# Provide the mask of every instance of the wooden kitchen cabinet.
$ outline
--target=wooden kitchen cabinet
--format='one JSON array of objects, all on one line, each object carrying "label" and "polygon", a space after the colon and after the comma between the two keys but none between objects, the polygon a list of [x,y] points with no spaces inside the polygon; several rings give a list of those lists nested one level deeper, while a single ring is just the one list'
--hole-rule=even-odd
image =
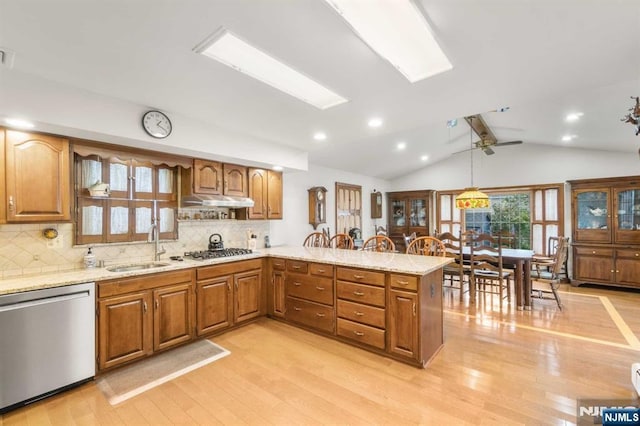
[{"label": "wooden kitchen cabinet", "polygon": [[239,219],[282,219],[283,215],[282,210],[283,205],[282,200],[282,173],[280,172],[256,168],[248,168],[248,197],[254,201],[254,207],[239,211]]},{"label": "wooden kitchen cabinet", "polygon": [[286,301],[285,286],[285,260],[283,259],[273,258],[269,260],[271,277],[267,289],[267,315],[274,317],[284,318],[285,314],[285,305]]},{"label": "wooden kitchen cabinet", "polygon": [[393,289],[390,291],[389,306],[389,352],[409,358],[415,358],[418,350],[418,339],[417,294],[412,292],[401,291]]},{"label": "wooden kitchen cabinet", "polygon": [[430,203],[433,191],[428,190],[424,191],[387,192],[388,220],[388,235],[393,241],[397,249],[401,252],[406,251],[406,246],[403,234],[408,236],[415,232],[417,237],[429,235]]},{"label": "wooden kitchen cabinet", "polygon": [[286,259],[285,289],[285,319],[320,332],[333,334],[335,330],[334,285],[334,266]]},{"label": "wooden kitchen cabinet", "polygon": [[248,197],[247,168],[248,167],[232,164],[223,163],[223,178],[224,182],[223,193],[225,195],[243,197]]},{"label": "wooden kitchen cabinet", "polygon": [[98,370],[105,370],[138,359],[191,340],[194,336],[193,279],[193,270],[176,271],[103,281],[98,283],[98,308],[97,312],[98,336]]},{"label": "wooden kitchen cabinet", "polygon": [[587,282],[608,285],[640,288],[640,176],[581,180],[569,181],[572,189],[573,251],[573,285],[580,285]]},{"label": "wooden kitchen cabinet", "polygon": [[199,267],[196,271],[196,327],[198,335],[204,335],[228,328],[232,326],[257,317],[266,314],[266,295],[264,290],[262,273],[263,263],[261,259],[250,260]]},{"label": "wooden kitchen cabinet", "polygon": [[68,140],[60,137],[5,129],[5,153],[5,206],[7,222],[32,222],[67,221],[71,219],[70,153]]},{"label": "wooden kitchen cabinet", "polygon": [[222,163],[213,161],[194,159],[193,164],[193,173],[192,177],[193,181],[187,183],[192,186],[193,193],[218,195],[223,193],[223,178]]}]

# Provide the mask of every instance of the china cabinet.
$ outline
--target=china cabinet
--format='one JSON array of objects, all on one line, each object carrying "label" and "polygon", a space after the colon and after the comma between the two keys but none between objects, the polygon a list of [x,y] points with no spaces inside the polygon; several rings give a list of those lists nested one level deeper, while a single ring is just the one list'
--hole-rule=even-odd
[{"label": "china cabinet", "polygon": [[387,192],[388,217],[388,230],[389,236],[394,242],[397,248],[402,251],[406,248],[403,234],[409,235],[415,232],[417,237],[429,235],[430,199],[431,201],[433,191],[429,190],[423,191]]},{"label": "china cabinet", "polygon": [[579,285],[587,282],[620,286],[640,287],[640,176],[582,180],[569,181],[572,189],[573,248],[574,284]]}]

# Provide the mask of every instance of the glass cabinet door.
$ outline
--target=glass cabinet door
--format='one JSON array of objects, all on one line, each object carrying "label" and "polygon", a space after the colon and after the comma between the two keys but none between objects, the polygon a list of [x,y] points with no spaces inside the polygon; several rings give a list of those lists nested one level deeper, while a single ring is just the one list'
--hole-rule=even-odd
[{"label": "glass cabinet door", "polygon": [[92,156],[84,157],[78,159],[78,163],[79,189],[81,196],[90,196],[89,190],[92,186],[100,183],[104,183],[103,168],[103,163],[100,157],[93,155]]},{"label": "glass cabinet door", "polygon": [[575,196],[575,213],[576,241],[602,242],[611,242],[611,222],[610,193],[608,188],[599,189],[576,191]]},{"label": "glass cabinet door", "polygon": [[399,227],[405,227],[406,225],[405,200],[392,200],[392,218],[391,220],[392,226]]},{"label": "glass cabinet door", "polygon": [[409,227],[419,227],[424,228],[427,224],[427,211],[426,200],[422,199],[411,199],[410,204]]},{"label": "glass cabinet door", "polygon": [[615,231],[615,241],[619,243],[640,243],[640,188],[635,189],[615,189],[614,195],[615,209],[614,215],[616,220],[614,221]]},{"label": "glass cabinet door", "polygon": [[132,196],[133,199],[153,199],[155,194],[155,179],[154,175],[155,169],[153,164],[149,162],[143,162],[136,160],[132,160],[132,171],[133,183],[132,187],[133,191]]},{"label": "glass cabinet door", "polygon": [[128,160],[123,160],[113,157],[109,159],[109,181],[112,198],[129,198],[129,184],[130,180],[129,169],[129,164]]},{"label": "glass cabinet door", "polygon": [[129,202],[126,200],[109,200],[107,235],[107,242],[122,242],[129,241],[130,227],[130,213]]},{"label": "glass cabinet door", "polygon": [[99,243],[103,241],[103,236],[105,229],[105,206],[106,200],[86,198],[78,198],[78,205],[77,244],[84,244]]},{"label": "glass cabinet door", "polygon": [[171,201],[177,200],[177,168],[162,165],[156,167],[157,182],[156,187],[156,200]]}]

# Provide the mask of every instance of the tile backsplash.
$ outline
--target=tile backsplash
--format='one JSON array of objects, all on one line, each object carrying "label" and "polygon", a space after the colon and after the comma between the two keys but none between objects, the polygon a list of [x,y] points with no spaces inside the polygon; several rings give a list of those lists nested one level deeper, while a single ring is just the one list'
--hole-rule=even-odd
[{"label": "tile backsplash", "polygon": [[[0,225],[0,278],[7,278],[25,275],[64,271],[84,268],[83,260],[89,245],[73,246],[73,225],[69,223],[59,224],[48,224],[10,224]],[[257,235],[257,249],[264,248],[264,236],[270,233],[270,221],[208,220],[178,221],[178,240],[160,241],[160,245],[166,249],[166,253],[162,255],[162,260],[174,255],[182,255],[188,251],[202,250],[207,249],[210,235],[216,233],[221,234],[225,248],[236,247],[247,248],[247,232]],[[154,252],[154,243],[137,242],[114,244],[94,244],[92,250],[98,261],[104,261],[105,265],[153,260]],[[43,235],[43,231],[48,228],[55,228],[58,232],[58,238],[48,241]]]}]

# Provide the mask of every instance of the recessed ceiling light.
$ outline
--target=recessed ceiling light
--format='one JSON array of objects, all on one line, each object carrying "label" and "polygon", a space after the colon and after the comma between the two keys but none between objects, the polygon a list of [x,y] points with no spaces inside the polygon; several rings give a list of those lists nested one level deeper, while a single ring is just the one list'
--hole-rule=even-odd
[{"label": "recessed ceiling light", "polygon": [[324,0],[342,16],[352,28],[355,33],[380,56],[388,61],[412,83],[445,71],[452,70],[452,65],[438,44],[427,21],[415,4],[409,0],[372,1],[334,0]]},{"label": "recessed ceiling light", "polygon": [[323,141],[327,139],[327,135],[323,132],[317,132],[313,135],[313,139],[317,141]]},{"label": "recessed ceiling light", "polygon": [[564,142],[568,142],[572,140],[578,136],[575,135],[565,135],[560,139]]},{"label": "recessed ceiling light", "polygon": [[565,120],[568,122],[574,122],[580,119],[584,114],[581,112],[577,112],[575,113],[571,113],[566,115]]},{"label": "recessed ceiling light", "polygon": [[242,40],[226,30],[221,28],[193,49],[196,52],[216,60],[232,68],[323,110],[347,102],[346,99],[255,47]]},{"label": "recessed ceiling light", "polygon": [[374,128],[376,128],[382,126],[383,122],[382,119],[378,118],[371,118],[368,122],[368,126]]},{"label": "recessed ceiling light", "polygon": [[406,149],[407,144],[405,143],[407,142],[398,142],[396,146],[397,150],[403,151],[402,150]]},{"label": "recessed ceiling light", "polygon": [[272,167],[272,169],[278,171],[282,171],[283,169],[283,167],[278,165],[276,165]]},{"label": "recessed ceiling light", "polygon": [[34,128],[35,126],[34,124],[28,121],[22,119],[14,118],[5,118],[5,122],[9,125],[13,127],[26,128]]},{"label": "recessed ceiling light", "polygon": [[421,161],[427,161],[429,159],[428,155],[422,155],[420,158]]}]

